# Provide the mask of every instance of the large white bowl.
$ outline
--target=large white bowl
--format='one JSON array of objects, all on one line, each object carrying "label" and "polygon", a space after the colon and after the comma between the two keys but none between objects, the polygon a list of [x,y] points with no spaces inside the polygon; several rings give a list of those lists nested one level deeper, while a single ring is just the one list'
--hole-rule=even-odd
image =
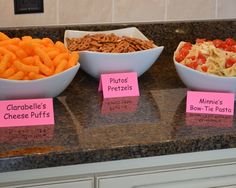
[{"label": "large white bowl", "polygon": [[0,100],[22,99],[26,99],[26,98],[30,99],[35,98],[49,98],[58,96],[60,93],[64,91],[71,82],[75,76],[78,70],[79,70],[80,64],[78,63],[77,65],[65,71],[55,75],[46,78],[35,80],[13,80],[1,79],[0,77]]},{"label": "large white bowl", "polygon": [[[106,53],[87,51],[80,51],[80,60],[81,68],[90,75],[95,78],[99,78],[102,73],[128,72],[137,72],[138,76],[142,75],[146,71],[150,68],[157,59],[163,50],[164,46],[155,46],[155,48],[134,52],[126,53]],[[66,30],[64,36],[64,42],[67,46],[66,38],[79,38],[84,36],[88,34],[95,34],[100,33],[109,34],[113,33],[118,36],[126,36],[138,38],[144,40],[149,40],[135,27],[131,27],[127,28],[115,30],[103,31],[86,31]]]},{"label": "large white bowl", "polygon": [[236,95],[236,77],[224,77],[211,74],[198,71],[190,68],[175,61],[175,55],[180,47],[181,43],[180,43],[175,52],[173,60],[175,65],[176,70],[179,76],[182,81],[189,89],[197,91],[221,92],[226,92],[235,93]]}]

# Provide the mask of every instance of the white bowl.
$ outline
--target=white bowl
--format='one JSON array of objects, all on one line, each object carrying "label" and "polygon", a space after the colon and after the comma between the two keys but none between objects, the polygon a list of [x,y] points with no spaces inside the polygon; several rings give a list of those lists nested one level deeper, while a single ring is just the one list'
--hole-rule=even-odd
[{"label": "white bowl", "polygon": [[177,62],[175,59],[175,55],[180,47],[181,43],[180,43],[176,50],[174,54],[174,58],[173,59],[176,70],[179,76],[182,81],[189,89],[197,91],[221,92],[225,92],[234,93],[236,94],[236,77],[224,77],[211,74],[202,72],[195,70]]},{"label": "white bowl", "polygon": [[0,77],[0,100],[22,99],[26,99],[26,98],[30,99],[35,98],[49,98],[58,96],[60,93],[64,91],[71,82],[75,76],[79,69],[80,65],[79,62],[77,65],[67,70],[55,75],[46,78],[35,80],[13,80],[1,79]]},{"label": "white bowl", "polygon": [[[125,53],[106,53],[87,51],[80,51],[80,60],[81,68],[90,75],[95,78],[99,78],[102,73],[128,72],[137,72],[138,76],[140,76],[146,71],[150,68],[157,59],[163,50],[164,46],[157,47],[156,45],[154,48],[135,52]],[[82,37],[87,34],[96,34],[98,33],[109,34],[113,33],[118,36],[126,36],[138,38],[144,40],[149,40],[135,27],[130,27],[128,28],[105,31],[85,31],[67,30],[65,31],[64,40],[65,45],[67,45],[66,38],[78,38]]]}]

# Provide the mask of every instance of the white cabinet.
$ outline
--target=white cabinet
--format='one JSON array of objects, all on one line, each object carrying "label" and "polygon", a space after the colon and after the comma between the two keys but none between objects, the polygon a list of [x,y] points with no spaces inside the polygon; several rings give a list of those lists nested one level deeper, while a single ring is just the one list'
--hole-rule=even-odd
[{"label": "white cabinet", "polygon": [[31,188],[35,188],[33,187],[38,188],[92,188],[94,187],[92,182],[90,181],[76,181],[74,182],[70,182],[64,183],[66,182],[60,182],[51,184],[47,184],[35,185],[29,187]]},{"label": "white cabinet", "polygon": [[44,180],[40,180],[40,183],[30,183],[30,181],[19,184],[13,184],[8,186],[4,186],[2,187],[9,188],[94,188],[94,180],[92,179],[75,179],[59,181],[52,181],[45,179]]},{"label": "white cabinet", "polygon": [[181,169],[175,169],[175,168],[167,170],[141,172],[132,174],[132,173],[99,177],[97,181],[97,188],[142,188],[198,188],[227,187],[231,188],[236,187],[236,164],[230,164],[222,166],[199,166],[194,168],[188,167]]},{"label": "white cabinet", "polygon": [[[216,188],[236,188],[236,160],[234,152],[236,152],[236,149],[227,149],[225,150],[212,151],[204,152],[200,152],[184,154],[180,154],[160,157],[152,161],[152,166],[150,163],[148,168],[142,168],[135,171],[119,172],[101,175],[97,177],[96,182],[97,188],[143,188]],[[143,163],[147,163],[147,161],[143,161]],[[126,166],[129,166],[128,162]]]},{"label": "white cabinet", "polygon": [[74,165],[39,169],[0,173],[0,187],[9,188],[61,188],[123,188],[211,188],[215,187],[220,188],[236,188],[236,148],[227,149],[171,155],[122,160]]}]

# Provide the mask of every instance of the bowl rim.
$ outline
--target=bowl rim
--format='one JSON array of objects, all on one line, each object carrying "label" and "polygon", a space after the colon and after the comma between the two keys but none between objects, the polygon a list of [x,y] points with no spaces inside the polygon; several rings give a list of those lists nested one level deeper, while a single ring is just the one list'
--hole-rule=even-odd
[{"label": "bowl rim", "polygon": [[35,83],[47,80],[53,78],[57,77],[66,73],[67,72],[69,72],[74,69],[78,69],[79,71],[80,65],[79,61],[76,65],[62,72],[55,74],[54,75],[39,79],[31,80],[13,80],[2,78],[0,78],[0,81],[8,82],[13,83]]},{"label": "bowl rim", "polygon": [[[136,27],[126,27],[124,28],[108,30],[96,31],[77,30],[73,30],[69,29],[70,30],[65,30],[64,35],[64,43],[67,48],[66,36],[67,36],[69,32],[78,33],[94,33],[92,34],[101,33],[105,33],[109,32],[110,33],[118,31],[122,31],[134,29],[135,30],[143,37],[138,39],[146,40],[150,40]],[[154,46],[154,47],[149,49],[132,52],[122,53],[116,53],[104,52],[88,51],[89,50],[77,51],[80,53],[96,54],[103,55],[113,55],[117,56],[122,55],[127,55],[141,53],[143,52],[144,53],[148,51],[154,51],[158,49],[163,50],[164,46],[163,45],[159,46],[158,47],[155,43]]]},{"label": "bowl rim", "polygon": [[66,34],[70,32],[75,33],[84,33],[86,36],[86,33],[95,33],[93,34],[100,33],[110,33],[120,31],[130,30],[133,29],[137,31],[141,36],[147,40],[149,40],[137,27],[133,26],[131,27],[126,27],[117,29],[105,30],[97,31],[99,30],[94,31],[88,30],[80,30],[66,29],[64,32],[64,40],[66,35],[68,35]]}]

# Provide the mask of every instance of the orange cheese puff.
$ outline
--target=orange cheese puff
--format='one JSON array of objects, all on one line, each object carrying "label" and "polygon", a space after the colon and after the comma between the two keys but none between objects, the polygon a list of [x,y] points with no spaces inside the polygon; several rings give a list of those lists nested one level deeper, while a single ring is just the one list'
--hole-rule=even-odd
[{"label": "orange cheese puff", "polygon": [[35,64],[35,60],[34,57],[30,56],[24,58],[20,61],[23,63],[27,65],[34,65]]},{"label": "orange cheese puff", "polygon": [[63,58],[57,66],[55,70],[54,74],[60,73],[60,72],[64,71],[67,65],[68,61],[64,59]]},{"label": "orange cheese puff", "polygon": [[53,50],[51,51],[50,51],[47,53],[50,59],[54,59],[57,55],[59,55],[60,52],[57,50]]},{"label": "orange cheese puff", "polygon": [[21,38],[14,37],[16,38],[11,38],[10,40],[12,45],[13,44],[18,45],[21,40],[19,39]]},{"label": "orange cheese puff", "polygon": [[62,53],[64,52],[68,52],[68,49],[65,47],[64,43],[60,42],[62,41],[58,41],[55,43],[55,47],[59,49]]},{"label": "orange cheese puff", "polygon": [[2,32],[0,32],[0,41],[5,40],[11,39],[7,36],[7,35]]},{"label": "orange cheese puff", "polygon": [[15,75],[15,68],[13,68],[12,66],[7,69],[2,73],[0,75],[1,78],[6,78],[12,76],[14,73]]},{"label": "orange cheese puff", "polygon": [[60,51],[58,49],[50,46],[51,47],[46,46],[45,51],[47,53],[54,50]]},{"label": "orange cheese puff", "polygon": [[30,36],[23,36],[22,39],[24,41],[28,41],[32,40],[32,37]]},{"label": "orange cheese puff", "polygon": [[32,80],[45,78],[47,77],[41,74],[38,74],[34,72],[30,72],[29,74],[29,78]]},{"label": "orange cheese puff", "polygon": [[42,42],[45,46],[48,46],[53,47],[54,46],[54,42],[49,38],[44,38],[43,37]]},{"label": "orange cheese puff", "polygon": [[53,70],[48,67],[44,64],[42,63],[39,57],[40,56],[34,56],[35,60],[35,64],[39,67],[41,73],[43,73],[45,75],[49,76],[53,74]]},{"label": "orange cheese puff", "polygon": [[42,43],[41,39],[37,38],[34,38],[30,41],[33,43],[37,43],[42,44]]},{"label": "orange cheese puff", "polygon": [[79,53],[77,51],[73,51],[70,56],[68,63],[68,68],[72,67],[76,65],[79,59]]},{"label": "orange cheese puff", "polygon": [[35,48],[34,50],[36,55],[38,55],[45,65],[51,68],[53,68],[53,62],[52,61],[46,52],[39,48]]},{"label": "orange cheese puff", "polygon": [[9,77],[7,77],[7,79],[14,80],[22,80],[24,77],[24,72],[23,71],[19,71],[17,72],[13,75]]},{"label": "orange cheese puff", "polygon": [[38,48],[44,51],[46,51],[46,48],[43,44],[31,42],[30,45],[32,47],[35,49],[36,48]]},{"label": "orange cheese puff", "polygon": [[30,79],[28,75],[27,76],[26,74],[22,80],[30,80]]},{"label": "orange cheese puff", "polygon": [[18,46],[24,50],[28,55],[33,55],[34,51],[33,49],[33,45],[31,45],[31,43],[27,41],[20,41],[18,44]]},{"label": "orange cheese puff", "polygon": [[32,72],[39,73],[39,67],[38,66],[28,65],[22,63],[18,60],[17,60],[13,62],[13,65],[19,70],[25,72]]},{"label": "orange cheese puff", "polygon": [[28,55],[27,54],[24,50],[17,46],[12,44],[10,44],[6,46],[7,49],[16,54],[17,57],[21,59],[27,57]]},{"label": "orange cheese puff", "polygon": [[0,41],[0,46],[4,46],[10,44],[11,44],[11,39],[7,39],[7,40]]},{"label": "orange cheese puff", "polygon": [[57,66],[62,59],[64,59],[68,60],[69,58],[69,53],[60,53],[60,54],[56,56],[53,60],[54,67],[55,66]]},{"label": "orange cheese puff", "polygon": [[11,55],[11,59],[14,60],[16,59],[16,55],[10,51],[3,47],[0,47],[0,54],[5,55],[6,54],[10,54]]},{"label": "orange cheese puff", "polygon": [[0,63],[0,73],[4,72],[11,64],[10,62],[11,56],[10,54],[5,54],[2,59]]},{"label": "orange cheese puff", "polygon": [[28,56],[28,54],[22,49],[20,48],[16,51],[15,52],[16,56],[21,59],[22,59]]},{"label": "orange cheese puff", "polygon": [[9,39],[1,41],[0,42],[0,46],[4,46],[10,44],[17,44],[21,41],[20,40],[19,38],[11,38],[13,39]]}]

